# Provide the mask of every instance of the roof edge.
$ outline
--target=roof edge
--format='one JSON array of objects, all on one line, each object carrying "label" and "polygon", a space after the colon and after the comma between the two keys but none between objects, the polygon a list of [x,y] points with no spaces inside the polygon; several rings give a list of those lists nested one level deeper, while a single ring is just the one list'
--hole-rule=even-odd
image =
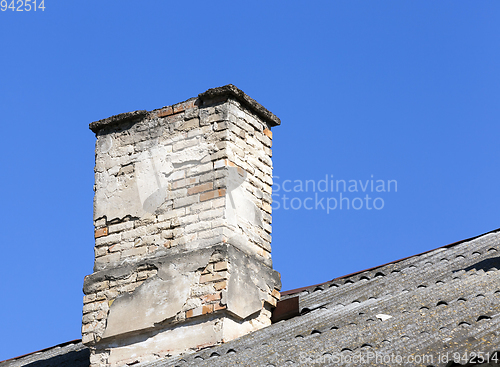
[{"label": "roof edge", "polygon": [[388,265],[397,263],[411,258],[423,255],[436,250],[448,248],[453,247],[462,243],[474,240],[478,238],[492,233],[499,232],[500,228],[498,228],[482,234],[469,238],[454,242],[437,248],[426,251],[400,259],[396,260],[380,265],[341,276],[325,282],[313,285],[302,287],[281,292],[280,293],[282,296],[287,295],[292,295],[306,290],[314,287],[321,286],[327,284],[336,280],[342,279],[362,273],[368,271],[372,271],[377,269]]},{"label": "roof edge", "polygon": [[50,350],[55,348],[62,347],[72,344],[77,344],[82,342],[82,339],[76,339],[74,340],[65,342],[49,347],[36,351],[25,354],[20,356],[14,357],[1,361],[0,360],[0,364],[11,361],[17,360],[37,353],[42,353]]}]

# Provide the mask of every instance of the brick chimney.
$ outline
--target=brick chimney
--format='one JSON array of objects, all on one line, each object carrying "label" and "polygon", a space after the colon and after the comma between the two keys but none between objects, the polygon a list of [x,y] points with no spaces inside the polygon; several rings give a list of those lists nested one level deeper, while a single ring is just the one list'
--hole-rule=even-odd
[{"label": "brick chimney", "polygon": [[277,117],[233,85],[209,90],[187,101],[152,111],[136,111],[117,115],[90,124],[90,129],[96,134],[95,195],[94,204],[95,250],[94,273],[85,277],[82,329],[83,343],[91,349],[91,366],[115,366],[153,360],[228,341],[269,325],[272,307],[276,305],[281,285],[279,273],[272,269],[271,252],[271,194],[272,178],[271,127],[281,124]]}]

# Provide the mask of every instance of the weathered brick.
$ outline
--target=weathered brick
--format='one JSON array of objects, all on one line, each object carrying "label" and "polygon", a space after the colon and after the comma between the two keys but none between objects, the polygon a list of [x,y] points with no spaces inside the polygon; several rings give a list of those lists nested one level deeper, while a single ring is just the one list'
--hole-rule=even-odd
[{"label": "weathered brick", "polygon": [[158,216],[158,222],[161,222],[169,220],[178,218],[184,216],[186,213],[186,208],[178,208],[176,209],[170,210],[164,214]]},{"label": "weathered brick", "polygon": [[125,242],[126,241],[113,245],[109,247],[109,252],[111,253],[116,252],[120,252],[134,247],[134,242],[129,241]]},{"label": "weathered brick", "polygon": [[105,228],[101,228],[95,231],[95,237],[96,239],[101,237],[109,235],[108,234],[108,227],[103,227]]},{"label": "weathered brick", "polygon": [[201,274],[203,275],[206,274],[212,274],[214,270],[213,265],[214,264],[208,264],[206,268],[203,270]]},{"label": "weathered brick", "polygon": [[222,159],[215,162],[214,163],[214,169],[215,169],[228,166],[235,167],[236,167],[236,164],[228,159]]},{"label": "weathered brick", "polygon": [[206,182],[208,183],[201,184],[188,189],[187,192],[188,195],[190,195],[202,192],[208,191],[213,189],[213,182]]},{"label": "weathered brick", "polygon": [[83,314],[84,314],[95,311],[96,309],[96,303],[94,302],[86,304],[83,307]]},{"label": "weathered brick", "polygon": [[185,177],[185,171],[183,170],[178,170],[174,172],[173,172],[168,176],[169,180],[171,180],[173,181],[181,179]]},{"label": "weathered brick", "polygon": [[91,332],[95,329],[95,325],[92,323],[88,323],[90,324],[83,324],[82,327],[82,334],[90,333]]},{"label": "weathered brick", "polygon": [[103,292],[107,300],[116,298],[119,294],[119,292],[115,289],[108,289]]},{"label": "weathered brick", "polygon": [[213,294],[205,295],[201,297],[202,301],[202,302],[207,303],[222,299],[221,298],[221,293],[217,293]]},{"label": "weathered brick", "polygon": [[199,216],[197,213],[193,213],[193,214],[186,215],[178,218],[177,224],[180,226],[186,226],[190,224],[195,223],[199,221]]},{"label": "weathered brick", "polygon": [[223,233],[223,229],[224,228],[220,227],[219,228],[202,231],[198,232],[197,234],[197,238],[200,240],[205,240],[212,239],[220,237]]},{"label": "weathered brick", "polygon": [[107,311],[109,310],[109,306],[108,301],[100,301],[95,303],[96,305],[96,310],[103,310]]},{"label": "weathered brick", "polygon": [[268,297],[265,301],[266,302],[272,306],[272,307],[276,307],[277,303],[277,299],[273,297],[269,296]]},{"label": "weathered brick", "polygon": [[135,241],[135,239],[145,236],[147,234],[147,230],[146,225],[141,225],[131,230],[124,232],[121,233],[121,240],[124,241]]},{"label": "weathered brick", "polygon": [[173,113],[176,114],[184,111],[185,109],[184,105],[182,104],[184,103],[180,103],[172,106],[173,108]]},{"label": "weathered brick", "polygon": [[188,148],[193,146],[198,145],[199,141],[197,138],[191,138],[193,139],[188,139],[179,141],[173,144],[173,151],[174,152]]},{"label": "weathered brick", "polygon": [[121,238],[121,234],[119,233],[114,233],[116,234],[112,234],[102,237],[96,238],[95,244],[96,246],[109,245],[119,242]]},{"label": "weathered brick", "polygon": [[97,258],[95,262],[98,264],[103,265],[117,262],[120,258],[120,253],[118,252],[110,254]]},{"label": "weathered brick", "polygon": [[279,291],[275,289],[273,289],[271,295],[272,293],[272,296],[278,300],[281,298],[281,295]]},{"label": "weathered brick", "polygon": [[224,189],[219,189],[211,191],[201,194],[199,198],[200,201],[204,201],[220,197],[225,196],[226,192],[226,190]]},{"label": "weathered brick", "polygon": [[123,251],[121,254],[121,258],[136,257],[136,256],[145,255],[143,254],[147,253],[147,247],[143,246],[143,247],[134,248],[127,250]]},{"label": "weathered brick", "polygon": [[172,106],[169,106],[162,109],[157,112],[157,117],[161,118],[162,117],[168,116],[173,114],[173,110]]},{"label": "weathered brick", "polygon": [[134,221],[127,221],[127,222],[110,225],[108,228],[109,228],[109,232],[110,234],[127,230],[135,228],[134,227]]},{"label": "weathered brick", "polygon": [[191,224],[187,226],[186,225],[185,231],[186,233],[190,233],[197,232],[211,228],[211,225],[210,221],[201,221],[203,222],[199,222]]},{"label": "weathered brick", "polygon": [[199,127],[199,119],[197,118],[192,118],[192,119],[185,121],[183,125],[182,123],[181,129],[184,130],[191,130],[196,128]]},{"label": "weathered brick", "polygon": [[106,225],[106,218],[100,218],[94,221],[94,225],[97,229],[98,228],[102,227]]},{"label": "weathered brick", "polygon": [[207,305],[203,305],[202,308],[202,314],[206,314],[211,313],[214,311],[214,306],[213,304],[209,304]]},{"label": "weathered brick", "polygon": [[[213,209],[200,212],[199,217],[200,220],[210,220],[214,218],[222,218],[224,214],[224,209],[218,208],[220,209]],[[204,202],[204,204],[209,204],[211,203]]]},{"label": "weathered brick", "polygon": [[199,110],[196,106],[192,107],[187,106],[185,110],[184,117],[187,121],[188,120],[195,118],[199,116]]},{"label": "weathered brick", "polygon": [[82,335],[82,343],[85,344],[89,344],[94,342],[94,333],[90,332],[89,332]]},{"label": "weathered brick", "polygon": [[202,307],[197,307],[199,308],[192,309],[187,311],[186,314],[186,318],[190,318],[202,315]]},{"label": "weathered brick", "polygon": [[174,200],[174,208],[178,208],[183,207],[189,205],[191,205],[200,201],[200,195],[196,194],[197,195],[193,195],[186,197],[178,198]]},{"label": "weathered brick", "polygon": [[175,114],[180,113],[186,110],[187,109],[193,108],[195,105],[195,100],[190,100],[188,101],[187,101],[173,105],[173,113]]},{"label": "weathered brick", "polygon": [[106,246],[102,246],[94,249],[95,257],[97,258],[103,256],[105,256],[108,252],[108,247]]},{"label": "weathered brick", "polygon": [[224,130],[228,128],[228,124],[227,121],[223,121],[219,122],[215,122],[213,126],[214,126],[214,130],[217,131]]},{"label": "weathered brick", "polygon": [[83,303],[86,304],[87,304],[94,301],[96,297],[95,294],[91,293],[93,294],[84,295],[83,299]]},{"label": "weathered brick", "polygon": [[215,305],[214,303],[214,311],[223,310],[227,308],[227,306],[220,303],[216,303]]},{"label": "weathered brick", "polygon": [[88,286],[87,287],[87,291],[91,293],[95,293],[109,288],[109,282],[107,279],[106,281],[96,282]]},{"label": "weathered brick", "polygon": [[214,284],[214,286],[215,290],[219,291],[225,289],[227,286],[227,282],[225,279],[224,281],[218,282]]},{"label": "weathered brick", "polygon": [[101,310],[97,313],[97,314],[95,318],[97,319],[95,320],[101,320],[105,318],[106,316],[107,318],[107,311]]},{"label": "weathered brick", "polygon": [[174,237],[174,231],[172,230],[163,230],[161,234],[161,238],[164,239],[173,239]]},{"label": "weathered brick", "polygon": [[222,275],[218,273],[214,273],[216,274],[209,274],[201,275],[200,278],[200,283],[214,282],[219,281],[224,279],[226,278]]},{"label": "weathered brick", "polygon": [[228,262],[226,261],[222,262],[219,262],[214,264],[214,270],[216,271],[220,271],[227,270],[228,268]]},{"label": "weathered brick", "polygon": [[187,170],[186,175],[188,176],[199,175],[203,173],[212,171],[213,169],[213,162],[209,161],[209,162],[202,164],[198,164],[188,169]]},{"label": "weathered brick", "polygon": [[191,177],[183,179],[178,180],[173,182],[172,185],[172,189],[175,189],[184,187],[190,185],[197,184],[199,181],[199,177],[193,176],[195,177]]},{"label": "weathered brick", "polygon": [[224,195],[223,197],[218,198],[212,201],[212,206],[213,208],[217,208],[224,207],[226,203],[226,199]]},{"label": "weathered brick", "polygon": [[203,216],[206,211],[210,211],[212,208],[212,202],[210,201],[206,201],[204,202],[196,203],[189,207],[189,214],[198,214],[199,212],[199,216]]},{"label": "weathered brick", "polygon": [[92,312],[90,313],[84,314],[82,318],[82,324],[88,324],[92,322],[96,319],[96,312]]}]

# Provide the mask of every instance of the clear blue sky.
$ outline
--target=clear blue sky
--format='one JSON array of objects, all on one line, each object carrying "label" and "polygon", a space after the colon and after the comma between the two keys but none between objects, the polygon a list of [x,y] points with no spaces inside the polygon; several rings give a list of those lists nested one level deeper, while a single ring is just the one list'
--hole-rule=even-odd
[{"label": "clear blue sky", "polygon": [[[339,209],[275,209],[273,216],[273,266],[281,272],[284,290],[305,286],[432,249],[500,227],[500,64],[500,1],[322,1],[184,2],[109,0],[64,1],[45,0],[45,11],[32,12],[0,11],[0,93],[2,191],[0,293],[0,361],[80,337],[83,277],[93,271],[93,226],[92,221],[94,136],[87,126],[92,121],[139,108],[149,110],[182,101],[213,87],[233,83],[281,118],[282,125],[273,129],[275,182],[332,179],[341,180],[397,180],[397,192],[364,192],[343,192],[357,207],[366,194],[383,199],[383,209]],[[281,187],[277,202],[285,195],[311,207],[313,192],[285,192]],[[340,192],[325,192],[321,197],[338,199]]]}]

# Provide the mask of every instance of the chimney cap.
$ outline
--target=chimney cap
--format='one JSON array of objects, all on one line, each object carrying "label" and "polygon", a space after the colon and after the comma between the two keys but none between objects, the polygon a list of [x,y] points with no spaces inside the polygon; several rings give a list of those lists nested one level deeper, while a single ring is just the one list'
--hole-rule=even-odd
[{"label": "chimney cap", "polygon": [[276,126],[282,124],[279,118],[241,90],[232,84],[229,84],[224,86],[210,89],[198,95],[199,98],[202,102],[207,99],[219,97],[226,97],[232,98],[238,101],[244,105],[256,114],[263,120],[272,126]]},{"label": "chimney cap", "polygon": [[[236,100],[254,113],[271,126],[276,126],[282,124],[279,118],[241,90],[232,84],[229,84],[221,87],[212,88],[198,95],[199,102],[203,103],[208,100],[220,98],[230,98]],[[137,110],[135,111],[113,115],[113,116],[90,123],[89,128],[96,134],[103,128],[107,126],[135,120],[139,120],[148,115],[151,111],[143,110]]]}]

